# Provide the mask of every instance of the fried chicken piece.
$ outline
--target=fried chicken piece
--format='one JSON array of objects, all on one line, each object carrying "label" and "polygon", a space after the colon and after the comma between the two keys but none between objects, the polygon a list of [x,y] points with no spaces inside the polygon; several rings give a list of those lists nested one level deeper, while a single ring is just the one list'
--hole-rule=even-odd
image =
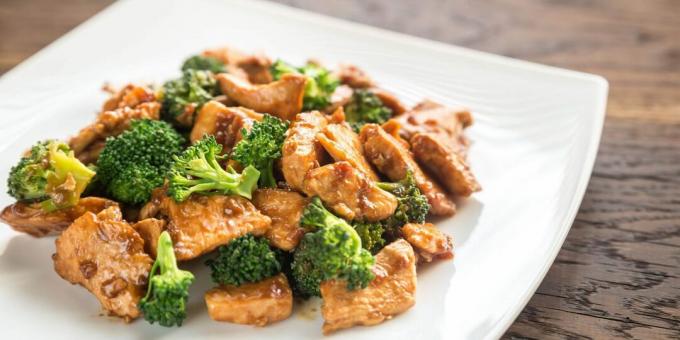
[{"label": "fried chicken piece", "polygon": [[396,182],[404,179],[409,171],[413,174],[416,184],[422,193],[426,196],[431,207],[430,213],[434,215],[443,216],[447,216],[452,215],[455,211],[455,203],[449,199],[443,189],[423,172],[420,167],[413,158],[412,154],[396,138],[389,134],[376,124],[365,124],[360,132],[360,138],[363,145],[364,153],[369,160],[380,172],[384,174],[392,181]]},{"label": "fried chicken piece", "polygon": [[140,86],[132,84],[128,84],[119,91],[115,91],[105,86],[104,89],[112,93],[111,97],[103,104],[101,112],[112,111],[126,107],[133,108],[142,103],[151,102],[155,101],[156,99],[154,91],[148,87],[144,86]]},{"label": "fried chicken piece", "polygon": [[242,324],[261,326],[288,318],[292,314],[293,298],[292,291],[284,274],[279,274],[255,283],[249,283],[238,286],[223,285],[209,290],[204,296],[210,317],[214,320]]},{"label": "fried chicken piece", "polygon": [[381,189],[362,172],[354,168],[350,163],[343,161],[323,166],[309,171],[305,177],[304,184],[305,192],[317,196],[332,210],[337,214],[349,220],[360,219],[365,219],[369,221],[379,221],[392,215],[397,207],[397,200],[395,196]]},{"label": "fried chicken piece", "polygon": [[316,138],[317,133],[327,126],[328,123],[324,115],[317,111],[299,113],[295,120],[291,125],[287,133],[282,149],[281,168],[285,179],[289,186],[295,190],[304,191],[303,184],[304,178],[308,171],[318,167],[326,161],[327,156],[323,148]]},{"label": "fried chicken piece", "polygon": [[105,209],[112,207],[118,207],[118,203],[107,199],[95,197],[85,197],[80,199],[75,206],[62,209],[50,212],[45,212],[41,207],[39,203],[28,203],[18,202],[4,208],[0,216],[0,220],[7,224],[16,231],[26,233],[35,237],[41,237],[60,233],[71,224],[79,217],[87,212],[96,214]]},{"label": "fried chicken piece", "polygon": [[342,123],[340,124],[329,124],[320,131],[316,137],[319,142],[330,156],[336,161],[346,161],[358,170],[362,171],[370,180],[377,181],[379,178],[369,163],[364,155],[364,151],[358,135],[352,129],[348,124]]},{"label": "fried chicken piece", "polygon": [[449,192],[461,196],[468,197],[473,193],[481,190],[481,187],[470,170],[470,169],[463,156],[455,151],[450,147],[444,144],[435,134],[427,133],[417,133],[411,139],[412,149],[416,160],[426,169],[438,179]]},{"label": "fried chicken piece", "polygon": [[96,215],[88,211],[77,219],[56,240],[56,252],[53,256],[55,270],[64,279],[74,284],[80,284],[96,296],[103,308],[111,314],[129,321],[141,315],[137,307],[139,301],[146,292],[145,287],[153,260],[143,250],[144,242],[137,232],[126,222],[122,220],[120,210],[116,207],[110,207]]},{"label": "fried chicken piece", "polygon": [[226,47],[211,49],[203,51],[203,56],[213,57],[223,62],[227,67],[230,73],[244,73],[245,79],[254,84],[265,84],[270,83],[273,79],[270,72],[271,60],[266,56],[262,54],[247,54],[234,48]]},{"label": "fried chicken piece", "polygon": [[364,289],[350,291],[346,290],[346,282],[342,280],[333,280],[322,282],[320,289],[323,300],[322,315],[325,321],[322,329],[324,334],[329,334],[335,331],[357,325],[369,326],[378,324],[398,314],[405,312],[415,304],[416,280],[416,261],[413,249],[409,243],[403,240],[398,240],[383,248],[376,256],[376,263],[372,270],[377,277]]},{"label": "fried chicken piece", "polygon": [[332,94],[330,100],[330,105],[323,110],[327,113],[333,113],[337,109],[343,107],[348,104],[352,100],[353,92],[352,88],[346,85],[341,85],[336,87],[336,88]]},{"label": "fried chicken piece", "polygon": [[283,250],[290,251],[296,247],[304,235],[304,229],[300,227],[299,221],[306,206],[309,200],[298,193],[293,191],[278,189],[259,189],[254,192],[252,202],[259,211],[271,218],[272,222],[271,226],[265,235],[272,245]]},{"label": "fried chicken piece", "polygon": [[450,145],[453,151],[465,157],[469,144],[469,140],[463,135],[463,130],[471,125],[473,121],[471,114],[468,110],[459,108],[450,108],[432,101],[426,100],[416,105],[409,111],[395,118],[401,126],[400,132],[403,138],[410,140],[415,134],[422,133],[427,133],[435,135],[435,138],[440,140],[447,145]]},{"label": "fried chicken piece", "polygon": [[385,106],[391,109],[394,115],[399,115],[403,114],[407,110],[403,103],[393,94],[383,89],[377,88],[372,88],[371,90],[380,100]]},{"label": "fried chicken piece", "polygon": [[426,262],[430,262],[434,259],[453,259],[453,246],[451,237],[445,234],[431,223],[408,223],[403,226],[401,230],[403,236],[414,248],[420,259]]},{"label": "fried chicken piece", "polygon": [[255,122],[263,120],[263,115],[252,110],[241,107],[228,107],[216,101],[210,101],[204,105],[196,117],[194,125],[190,134],[190,142],[196,143],[203,138],[204,135],[214,135],[217,142],[223,146],[223,153],[228,153],[243,137],[242,133],[243,129],[250,130]]},{"label": "fried chicken piece", "polygon": [[336,77],[337,76],[341,83],[347,85],[352,88],[367,88],[372,87],[375,85],[373,81],[363,70],[358,67],[354,65],[348,64],[341,64],[335,72]]},{"label": "fried chicken piece", "polygon": [[80,132],[69,140],[69,145],[79,160],[85,164],[96,163],[97,160],[105,144],[106,138],[118,135],[129,128],[131,120],[140,119],[159,119],[160,103],[156,102],[144,102],[132,108],[126,106],[110,111],[105,111],[99,114],[95,122],[80,130]]},{"label": "fried chicken piece", "polygon": [[144,241],[144,246],[145,252],[155,259],[157,250],[158,242],[160,235],[165,229],[167,221],[161,219],[151,218],[146,218],[135,223],[132,226],[140,235]]},{"label": "fried chicken piece", "polygon": [[243,106],[254,110],[258,112],[268,113],[285,120],[291,120],[300,112],[302,108],[306,77],[298,74],[287,74],[283,76],[278,80],[267,84],[259,85],[253,85],[233,75],[224,73],[216,75],[223,93]]},{"label": "fried chicken piece", "polygon": [[219,246],[228,244],[231,240],[249,233],[256,235],[264,235],[270,227],[271,222],[270,218],[260,213],[250,201],[239,196],[205,195],[192,194],[186,201],[178,203],[165,194],[165,189],[160,188],[153,191],[151,201],[145,205],[140,213],[140,219],[155,218],[166,220],[165,229],[169,232],[173,241],[176,256],[178,260],[189,260],[211,251]]}]

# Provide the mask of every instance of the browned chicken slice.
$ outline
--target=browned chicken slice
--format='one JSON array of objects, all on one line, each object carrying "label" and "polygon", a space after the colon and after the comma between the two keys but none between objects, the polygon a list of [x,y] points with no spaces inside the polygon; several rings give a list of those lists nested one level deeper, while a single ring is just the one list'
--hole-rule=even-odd
[{"label": "browned chicken slice", "polygon": [[90,212],[86,212],[64,231],[56,241],[56,252],[53,256],[55,270],[64,279],[74,284],[80,284],[96,296],[103,308],[111,314],[121,317],[129,321],[139,316],[140,312],[137,307],[139,301],[146,292],[145,287],[153,260],[143,250],[144,242],[137,232],[123,220],[118,207],[111,207],[96,215]]},{"label": "browned chicken slice", "polygon": [[358,135],[352,129],[349,125],[343,123],[341,124],[329,124],[318,133],[316,137],[319,142],[330,156],[336,161],[345,161],[349,163],[355,168],[363,172],[370,180],[377,181],[379,178],[369,163],[364,155],[364,151]]},{"label": "browned chicken slice", "polygon": [[263,115],[252,110],[241,107],[228,107],[216,101],[210,101],[204,105],[197,116],[190,135],[191,142],[195,143],[202,139],[204,135],[214,135],[218,143],[223,144],[223,152],[227,154],[242,138],[242,129],[249,130],[255,122],[262,120]]},{"label": "browned chicken slice", "polygon": [[307,193],[318,196],[327,206],[337,214],[349,220],[360,219],[371,221],[379,221],[392,215],[397,207],[397,200],[395,196],[381,189],[362,172],[354,168],[350,163],[342,161],[330,164],[309,171],[305,177],[304,186]]},{"label": "browned chicken slice", "polygon": [[279,189],[259,189],[254,192],[252,202],[259,211],[271,218],[272,222],[271,226],[265,235],[272,245],[283,250],[290,251],[296,247],[304,235],[304,229],[300,227],[300,220],[303,211],[309,200],[297,192]]},{"label": "browned chicken slice", "polygon": [[242,324],[261,326],[288,318],[292,314],[293,298],[292,291],[284,274],[279,274],[255,283],[249,283],[238,286],[223,285],[209,290],[204,296],[210,317],[214,320]]},{"label": "browned chicken slice", "polygon": [[352,88],[346,85],[339,85],[334,91],[331,96],[330,101],[330,105],[323,110],[327,113],[333,113],[337,109],[346,105],[350,102],[352,98],[353,92]]},{"label": "browned chicken slice", "polygon": [[335,72],[336,77],[337,76],[341,83],[349,86],[352,88],[366,88],[373,87],[374,83],[372,79],[361,69],[355,65],[347,64],[341,64]]},{"label": "browned chicken slice", "polygon": [[407,111],[405,105],[393,94],[383,89],[374,87],[370,89],[380,100],[384,105],[391,109],[394,115],[400,115]]},{"label": "browned chicken slice", "polygon": [[413,246],[420,259],[426,262],[430,262],[434,259],[453,259],[453,246],[451,237],[445,234],[431,223],[417,224],[419,223],[408,223],[401,228],[402,234],[407,241]]},{"label": "browned chicken slice", "polygon": [[470,170],[470,169],[463,156],[455,151],[450,147],[444,144],[435,134],[425,133],[417,133],[411,139],[412,149],[416,160],[426,169],[437,178],[444,187],[450,192],[457,195],[468,197],[473,193],[481,190],[481,187]]},{"label": "browned chicken slice", "polygon": [[156,97],[154,91],[148,87],[144,86],[140,86],[132,84],[129,84],[118,91],[105,87],[104,89],[112,93],[111,97],[102,105],[102,112],[108,111],[112,111],[117,109],[126,107],[133,108],[142,103],[155,101]]},{"label": "browned chicken slice", "polygon": [[283,76],[278,80],[268,84],[258,85],[253,85],[233,75],[224,73],[217,76],[222,92],[241,105],[259,112],[268,113],[285,120],[293,120],[296,114],[301,113],[306,77],[298,74],[287,74]]},{"label": "browned chicken slice", "polygon": [[323,300],[322,315],[325,320],[323,327],[324,334],[328,334],[338,330],[359,325],[369,326],[378,324],[398,314],[405,312],[415,304],[416,280],[416,261],[413,249],[409,243],[403,240],[398,240],[383,248],[376,256],[376,265],[372,268],[376,278],[364,289],[350,291],[346,290],[346,282],[341,280],[334,280],[322,282],[320,289]]},{"label": "browned chicken slice", "polygon": [[164,219],[167,223],[164,228],[170,233],[173,242],[176,256],[178,260],[189,260],[211,251],[221,245],[225,245],[233,239],[249,233],[256,235],[264,235],[270,227],[271,222],[270,218],[260,213],[250,201],[239,196],[203,195],[192,195],[186,201],[178,203],[166,195],[164,189],[160,188],[153,191],[151,201],[140,211],[140,220],[151,218]]},{"label": "browned chicken slice", "polygon": [[39,203],[26,203],[18,202],[4,208],[0,216],[1,220],[17,231],[26,233],[35,237],[41,237],[54,234],[59,234],[79,217],[87,212],[96,214],[105,209],[119,206],[116,202],[107,199],[95,197],[86,197],[80,199],[75,206],[58,210],[51,212],[45,212],[41,207]]},{"label": "browned chicken slice", "polygon": [[325,162],[327,156],[321,145],[316,138],[317,133],[323,129],[328,124],[324,115],[317,111],[312,111],[298,114],[295,120],[291,125],[287,133],[282,149],[281,168],[285,179],[289,186],[295,190],[304,191],[303,184],[304,178],[308,171],[318,167]]},{"label": "browned chicken slice", "polygon": [[431,207],[430,213],[434,215],[452,215],[455,211],[455,204],[446,195],[443,189],[426,175],[415,161],[409,150],[394,137],[375,124],[365,124],[360,132],[361,143],[363,143],[364,153],[369,160],[380,172],[384,174],[392,181],[396,182],[404,179],[409,171],[413,174],[416,184],[422,193],[426,196]]},{"label": "browned chicken slice", "polygon": [[107,137],[116,136],[129,128],[131,121],[137,119],[159,119],[160,105],[158,102],[144,102],[132,108],[126,106],[115,110],[102,112],[97,118],[95,122],[80,130],[78,134],[74,136],[69,140],[69,144],[78,159],[85,164],[95,163],[104,146]]},{"label": "browned chicken slice", "polygon": [[266,56],[262,54],[247,54],[233,48],[227,47],[210,49],[203,52],[203,55],[215,58],[223,62],[227,67],[230,73],[241,72],[245,75],[245,79],[254,84],[265,84],[271,82],[273,78],[270,72],[271,60]]},{"label": "browned chicken slice", "polygon": [[460,154],[465,158],[469,142],[463,133],[463,129],[473,124],[472,116],[468,110],[459,108],[450,108],[432,101],[427,100],[418,104],[412,109],[396,118],[401,126],[401,134],[406,140],[410,140],[416,133],[428,133],[436,135],[437,139],[450,146],[452,150]]},{"label": "browned chicken slice", "polygon": [[133,224],[132,226],[140,235],[144,241],[144,246],[145,252],[155,259],[158,244],[158,240],[161,234],[165,229],[167,221],[161,219],[151,218],[147,218]]}]

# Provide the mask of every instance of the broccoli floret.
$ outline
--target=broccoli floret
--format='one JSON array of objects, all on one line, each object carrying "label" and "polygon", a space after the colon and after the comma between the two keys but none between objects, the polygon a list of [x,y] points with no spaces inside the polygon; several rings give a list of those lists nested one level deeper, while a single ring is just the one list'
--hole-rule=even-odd
[{"label": "broccoli floret", "polygon": [[281,60],[277,60],[270,68],[271,74],[276,81],[284,74],[295,73],[301,74],[307,77],[303,99],[303,110],[307,111],[312,110],[320,110],[326,108],[331,102],[331,96],[339,84],[339,80],[328,70],[314,63],[308,63],[302,67],[295,67]]},{"label": "broccoli floret", "polygon": [[181,68],[182,71],[192,70],[201,71],[209,71],[215,73],[220,73],[225,72],[225,67],[223,62],[216,58],[198,55],[195,55],[185,60]]},{"label": "broccoli floret", "polygon": [[250,199],[253,191],[257,186],[257,182],[260,175],[259,171],[252,166],[248,166],[239,174],[231,166],[225,170],[220,164],[222,147],[213,136],[207,134],[204,138],[174,158],[168,178],[169,182],[168,195],[178,202],[186,200],[192,193],[203,194],[236,194]]},{"label": "broccoli floret", "polygon": [[[171,123],[176,126],[185,128],[190,127],[193,123],[193,114],[199,111],[203,105],[221,92],[212,72],[200,70],[189,69],[184,71],[181,78],[169,81],[164,84],[161,91],[161,119]],[[185,117],[188,113],[189,119]]]},{"label": "broccoli floret", "polygon": [[156,259],[149,274],[149,282],[146,296],[141,299],[138,306],[144,317],[151,324],[157,322],[162,326],[168,327],[177,326],[181,326],[183,321],[186,317],[186,309],[189,286],[194,282],[194,275],[190,272],[178,269],[177,263],[171,238],[168,232],[165,231],[160,234],[158,241]]},{"label": "broccoli floret", "polygon": [[381,182],[377,185],[382,189],[388,191],[397,197],[398,203],[397,209],[393,215],[384,221],[387,227],[400,227],[409,222],[418,223],[423,223],[429,211],[430,207],[427,199],[420,191],[416,185],[415,179],[412,172],[408,171],[404,179],[396,183],[389,183]]},{"label": "broccoli floret", "polygon": [[249,234],[233,240],[227,245],[219,247],[217,257],[206,262],[212,271],[212,278],[215,283],[222,284],[234,285],[238,286],[245,283],[260,281],[281,271],[281,266],[277,258],[277,254],[271,249],[267,240],[263,238],[257,238]]},{"label": "broccoli floret", "polygon": [[318,197],[314,197],[304,210],[301,220],[301,224],[312,228],[317,227],[317,231],[306,233],[295,252],[292,267],[292,272],[298,290],[305,296],[320,296],[319,286],[322,281],[333,279],[342,279],[347,281],[347,288],[351,290],[366,287],[374,278],[371,268],[375,262],[373,256],[366,250],[362,248],[362,241],[356,230],[344,220],[330,213],[323,205]]},{"label": "broccoli floret", "polygon": [[288,123],[270,115],[265,115],[263,121],[254,123],[250,131],[242,130],[243,138],[234,148],[230,157],[245,166],[252,166],[260,171],[259,186],[264,187],[276,187],[276,181],[273,171],[274,161],[281,157],[281,151],[285,138],[285,134],[288,127]]},{"label": "broccoli floret", "polygon": [[95,175],[94,171],[83,164],[75,157],[73,152],[66,143],[52,140],[38,142],[31,148],[30,153],[21,158],[17,165],[11,168],[7,183],[8,187],[8,194],[20,201],[27,202],[40,202],[42,209],[48,212],[75,205],[88,184]]},{"label": "broccoli floret", "polygon": [[165,177],[173,161],[173,156],[181,152],[185,139],[166,122],[151,120],[136,120],[131,123],[131,127],[118,136],[107,139],[105,146],[97,162],[98,175],[96,180],[105,187],[105,191],[113,198],[121,202],[135,205],[147,202],[153,189],[162,185]]},{"label": "broccoli floret", "polygon": [[369,251],[373,254],[377,253],[383,247],[385,243],[385,239],[383,238],[383,234],[385,231],[384,225],[380,222],[371,222],[361,221],[352,223],[352,225],[361,238],[363,248]]},{"label": "broccoli floret", "polygon": [[389,108],[385,106],[381,100],[374,93],[369,90],[361,89],[356,89],[353,94],[351,100],[344,108],[345,116],[346,120],[357,133],[360,130],[362,126],[368,123],[373,123],[380,124],[384,123],[393,115],[393,111]]}]

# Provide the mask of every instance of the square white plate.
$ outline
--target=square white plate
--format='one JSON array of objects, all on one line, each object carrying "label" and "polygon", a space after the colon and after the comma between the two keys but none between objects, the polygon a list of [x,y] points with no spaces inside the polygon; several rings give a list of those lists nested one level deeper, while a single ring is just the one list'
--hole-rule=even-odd
[{"label": "square white plate", "polygon": [[[500,337],[530,298],[553,261],[573,221],[587,185],[597,151],[605,110],[608,83],[601,77],[528,63],[415,38],[324,17],[277,5],[251,1],[221,1],[157,0],[118,2],[0,78],[0,143],[2,192],[6,191],[4,176],[23,150],[40,138],[69,136],[93,119],[105,96],[98,90],[105,81],[120,85],[130,81],[160,81],[177,76],[182,59],[203,49],[228,44],[247,50],[256,50],[297,63],[314,56],[331,65],[340,62],[355,62],[410,105],[425,97],[451,105],[463,105],[472,109],[477,123],[467,132],[473,141],[469,162],[485,190],[459,205],[459,214],[438,224],[455,238],[456,260],[419,268],[416,306],[405,313],[376,327],[358,327],[336,333],[333,339],[480,339]],[[299,312],[286,321],[260,328],[213,322],[208,317],[201,296],[210,285],[208,275],[200,260],[188,266],[201,278],[192,288],[188,320],[180,329],[166,329],[139,321],[126,325],[115,319],[100,316],[98,301],[85,290],[62,281],[52,269],[53,238],[33,239],[2,226],[0,230],[0,339],[30,338],[71,339],[227,338],[234,339],[311,339],[321,337],[322,317],[304,318]],[[2,193],[0,204],[11,204],[11,198]]]}]

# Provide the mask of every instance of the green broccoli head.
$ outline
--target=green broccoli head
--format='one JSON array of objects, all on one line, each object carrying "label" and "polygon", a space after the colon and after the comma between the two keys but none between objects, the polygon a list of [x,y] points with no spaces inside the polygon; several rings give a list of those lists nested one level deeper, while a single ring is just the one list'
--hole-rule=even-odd
[{"label": "green broccoli head", "polygon": [[163,185],[165,176],[173,162],[173,157],[181,152],[185,141],[183,137],[166,122],[151,120],[136,120],[131,123],[130,128],[118,136],[107,139],[105,146],[97,162],[98,175],[97,180],[104,188],[105,192],[113,198],[121,202],[136,205],[148,201],[152,190],[157,187]]},{"label": "green broccoli head", "polygon": [[257,238],[249,234],[233,240],[227,245],[219,247],[217,257],[206,262],[212,271],[212,278],[215,283],[222,284],[234,285],[238,286],[245,283],[253,282],[257,282],[281,272],[281,265],[277,258],[277,254],[271,249],[267,240],[263,238]]},{"label": "green broccoli head", "polygon": [[355,89],[350,102],[345,105],[344,109],[346,121],[351,125],[357,133],[363,125],[370,123],[383,124],[392,117],[393,113],[391,109],[385,106],[381,100],[374,93],[369,90],[363,89]]},{"label": "green broccoli head", "polygon": [[378,252],[384,246],[386,241],[383,237],[383,233],[385,232],[385,226],[380,222],[368,222],[363,221],[351,223],[352,225],[361,238],[363,248],[374,254]]},{"label": "green broccoli head", "polygon": [[151,324],[157,322],[163,327],[181,326],[183,321],[186,317],[186,309],[189,286],[194,282],[194,275],[190,272],[178,269],[171,238],[168,232],[164,230],[159,237],[158,242],[156,259],[149,274],[149,282],[146,296],[141,299],[138,306],[144,317]]},{"label": "green broccoli head", "polygon": [[331,104],[331,96],[339,84],[339,79],[327,69],[319,65],[312,63],[308,63],[302,67],[295,67],[281,60],[277,60],[270,68],[271,74],[276,81],[285,74],[295,73],[303,75],[307,77],[303,99],[303,110],[307,111],[312,110],[322,110]]},{"label": "green broccoli head", "polygon": [[[215,96],[220,94],[220,90],[216,80],[212,72],[208,71],[192,69],[183,70],[183,77],[165,82],[161,91],[161,119],[162,119],[178,127],[186,128],[191,127],[193,120],[193,114],[199,111],[203,104],[209,101]],[[191,119],[185,119],[188,113]]]},{"label": "green broccoli head", "polygon": [[420,191],[417,186],[412,172],[408,171],[404,179],[396,183],[386,183],[382,182],[377,184],[380,188],[389,192],[396,196],[398,201],[398,205],[394,214],[385,221],[384,221],[388,227],[400,227],[409,222],[418,223],[423,223],[429,211],[430,207],[427,199]]},{"label": "green broccoli head", "polygon": [[223,62],[218,59],[211,57],[199,55],[195,55],[185,60],[181,68],[182,71],[192,70],[199,71],[209,71],[213,73],[220,73],[225,72],[225,66]]},{"label": "green broccoli head", "polygon": [[8,187],[8,194],[20,201],[27,202],[40,202],[43,209],[47,212],[75,205],[88,184],[94,176],[95,172],[83,164],[75,157],[73,152],[67,144],[59,141],[49,140],[35,144],[31,149],[30,153],[21,158],[17,165],[11,168],[7,183]]},{"label": "green broccoli head", "polygon": [[330,213],[323,205],[318,197],[314,197],[305,209],[300,224],[310,227],[317,227],[317,231],[306,233],[295,252],[292,267],[292,275],[295,280],[297,289],[305,296],[320,296],[319,286],[323,280],[338,279],[346,280],[348,289],[352,290],[366,287],[374,277],[371,269],[375,262],[373,256],[366,250],[362,248],[362,241],[357,231],[344,220]]},{"label": "green broccoli head", "polygon": [[169,182],[168,195],[178,202],[186,200],[192,193],[201,194],[235,194],[251,199],[252,191],[256,189],[260,173],[254,166],[247,166],[240,174],[230,167],[225,170],[220,164],[222,147],[216,140],[214,136],[206,135],[203,139],[180,154],[174,157],[168,178]]},{"label": "green broccoli head", "polygon": [[276,187],[276,181],[273,170],[275,160],[281,157],[281,152],[286,132],[288,128],[288,123],[270,115],[266,114],[261,122],[255,122],[250,131],[244,129],[242,132],[243,138],[234,148],[230,157],[245,166],[252,166],[260,171],[259,185],[262,187]]}]

